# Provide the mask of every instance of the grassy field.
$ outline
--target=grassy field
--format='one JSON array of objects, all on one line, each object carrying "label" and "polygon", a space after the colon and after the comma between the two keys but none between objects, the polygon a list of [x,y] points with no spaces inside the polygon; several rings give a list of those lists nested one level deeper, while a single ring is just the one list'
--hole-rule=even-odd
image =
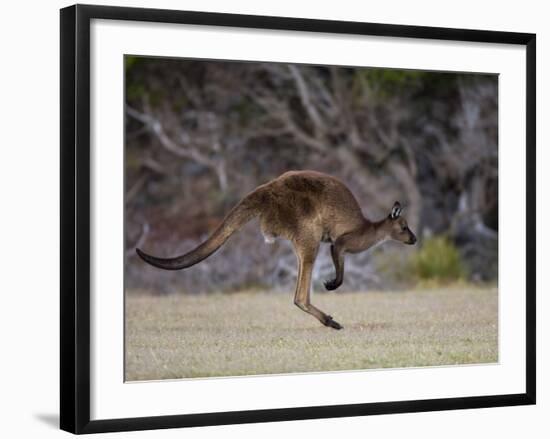
[{"label": "grassy field", "polygon": [[401,292],[331,293],[313,295],[313,303],[343,325],[345,329],[338,331],[325,327],[293,305],[292,294],[241,293],[194,296],[179,295],[159,297],[134,293],[126,295],[126,381],[158,379],[323,371],[498,362],[498,297],[496,288],[479,288],[468,285]]}]

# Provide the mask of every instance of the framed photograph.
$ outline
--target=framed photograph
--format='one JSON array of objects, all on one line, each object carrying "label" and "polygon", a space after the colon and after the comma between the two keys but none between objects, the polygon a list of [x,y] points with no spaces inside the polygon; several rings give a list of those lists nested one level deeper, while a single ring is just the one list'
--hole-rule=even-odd
[{"label": "framed photograph", "polygon": [[73,434],[535,404],[535,34],[165,10],[76,5],[61,10],[61,426]]}]

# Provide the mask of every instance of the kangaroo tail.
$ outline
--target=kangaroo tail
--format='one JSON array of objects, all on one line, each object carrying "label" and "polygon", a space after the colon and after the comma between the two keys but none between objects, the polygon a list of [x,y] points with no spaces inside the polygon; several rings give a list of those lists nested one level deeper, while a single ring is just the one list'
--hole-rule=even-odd
[{"label": "kangaroo tail", "polygon": [[183,255],[172,258],[159,258],[145,253],[137,247],[136,250],[137,254],[146,262],[156,267],[167,270],[178,270],[190,267],[200,262],[208,257],[220,248],[233,233],[253,218],[259,214],[256,199],[258,193],[252,192],[237,204],[227,215],[222,222],[207,240],[191,251]]}]

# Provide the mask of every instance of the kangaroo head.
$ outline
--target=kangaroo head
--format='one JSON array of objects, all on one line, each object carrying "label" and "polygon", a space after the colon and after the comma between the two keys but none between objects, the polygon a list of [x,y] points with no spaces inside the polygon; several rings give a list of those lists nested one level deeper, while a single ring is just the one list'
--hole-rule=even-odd
[{"label": "kangaroo head", "polygon": [[390,213],[384,222],[383,227],[387,238],[407,244],[411,245],[416,243],[417,239],[413,232],[409,228],[406,220],[401,215],[402,208],[399,202],[396,201],[394,204]]}]

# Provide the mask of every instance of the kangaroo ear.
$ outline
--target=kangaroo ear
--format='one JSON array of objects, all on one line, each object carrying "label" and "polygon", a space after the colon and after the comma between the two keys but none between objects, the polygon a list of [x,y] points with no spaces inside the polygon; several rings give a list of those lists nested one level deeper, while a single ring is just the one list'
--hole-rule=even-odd
[{"label": "kangaroo ear", "polygon": [[402,209],[402,208],[399,202],[397,201],[396,201],[393,206],[391,211],[390,216],[391,219],[395,219],[399,217],[401,213]]}]

